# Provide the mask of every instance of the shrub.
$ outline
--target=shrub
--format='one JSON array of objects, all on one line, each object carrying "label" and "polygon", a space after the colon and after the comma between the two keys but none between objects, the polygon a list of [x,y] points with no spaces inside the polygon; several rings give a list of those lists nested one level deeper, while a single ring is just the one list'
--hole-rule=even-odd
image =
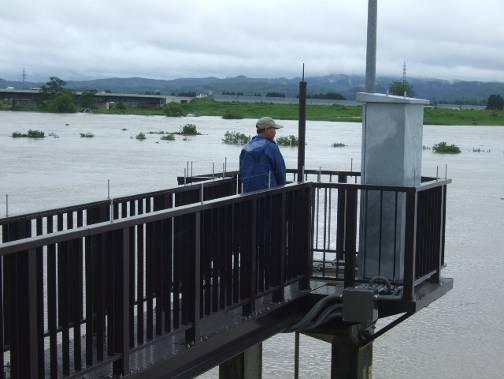
[{"label": "shrub", "polygon": [[18,132],[16,132],[12,133],[12,138],[22,138],[20,137],[29,138],[43,138],[45,137],[45,133],[43,131],[33,130],[29,130],[26,134]]},{"label": "shrub", "polygon": [[186,124],[182,126],[181,126],[178,134],[185,135],[199,135],[202,134],[197,131],[197,126],[194,124]]},{"label": "shrub", "polygon": [[292,147],[297,146],[299,145],[299,141],[297,137],[293,135],[288,135],[290,136],[283,137],[279,137],[277,140],[277,144],[283,146],[290,146]]},{"label": "shrub", "polygon": [[80,133],[80,137],[83,138],[93,138],[94,136],[95,135],[89,132],[87,133]]},{"label": "shrub", "polygon": [[242,119],[243,117],[242,115],[236,112],[230,111],[225,111],[225,112],[222,117],[224,119]]},{"label": "shrub", "polygon": [[461,153],[461,149],[457,146],[453,144],[451,145],[447,145],[447,143],[443,141],[437,144],[436,144],[432,147],[432,151],[435,153],[444,154],[456,154]]},{"label": "shrub", "polygon": [[332,147],[336,148],[340,148],[348,146],[346,144],[339,142],[335,142],[337,143],[333,143],[332,146]]},{"label": "shrub", "polygon": [[221,142],[228,144],[243,145],[249,142],[251,138],[251,137],[239,132],[230,131],[226,131],[224,138]]},{"label": "shrub", "polygon": [[74,100],[74,94],[67,92],[60,92],[50,98],[47,102],[47,111],[55,113],[73,113],[77,112],[77,108],[76,104]]},{"label": "shrub", "polygon": [[160,139],[164,141],[171,141],[175,140],[175,138],[174,134],[170,133],[167,134],[160,137]]},{"label": "shrub", "polygon": [[137,134],[135,138],[138,140],[145,140],[146,138],[145,134],[143,132],[139,132],[141,133]]},{"label": "shrub", "polygon": [[181,117],[186,115],[187,113],[182,106],[178,103],[174,102],[169,102],[171,103],[166,104],[163,109],[164,114],[168,117]]}]

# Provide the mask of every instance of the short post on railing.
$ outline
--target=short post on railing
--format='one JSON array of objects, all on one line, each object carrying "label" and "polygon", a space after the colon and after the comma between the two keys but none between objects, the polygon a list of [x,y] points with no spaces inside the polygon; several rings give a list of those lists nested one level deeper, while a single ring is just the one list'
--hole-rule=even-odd
[{"label": "short post on railing", "polygon": [[416,251],[417,218],[417,204],[418,195],[416,189],[411,189],[406,192],[406,203],[405,248],[403,286],[403,301],[413,301],[415,298],[414,290],[415,292],[415,273]]}]

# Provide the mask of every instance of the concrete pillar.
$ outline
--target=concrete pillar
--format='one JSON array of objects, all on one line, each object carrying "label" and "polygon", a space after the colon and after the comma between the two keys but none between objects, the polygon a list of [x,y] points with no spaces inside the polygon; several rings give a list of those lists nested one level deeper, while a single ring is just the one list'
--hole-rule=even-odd
[{"label": "concrete pillar", "polygon": [[219,366],[219,379],[262,379],[262,343],[258,344],[253,346],[224,363]]},{"label": "concrete pillar", "polygon": [[[363,113],[362,154],[361,180],[363,184],[383,186],[418,186],[421,181],[421,168],[424,106],[429,104],[428,100],[372,93],[358,93],[357,100],[364,103]],[[361,193],[361,211],[359,241],[359,273],[362,278],[367,279],[377,275],[386,276],[389,280],[400,281],[403,277],[405,218],[405,195],[392,192],[369,191]]]},{"label": "concrete pillar", "polygon": [[372,370],[373,348],[372,343],[365,346],[361,346],[359,335],[362,329],[359,324],[341,324],[332,328],[326,329],[323,334],[317,333],[310,333],[306,335],[330,343],[332,351],[331,356],[331,379],[372,379]]}]

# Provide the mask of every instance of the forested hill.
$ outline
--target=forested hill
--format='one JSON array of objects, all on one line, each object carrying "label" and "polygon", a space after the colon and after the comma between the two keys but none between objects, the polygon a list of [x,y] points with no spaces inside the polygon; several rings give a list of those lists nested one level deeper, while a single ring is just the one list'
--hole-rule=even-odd
[{"label": "forested hill", "polygon": [[[78,90],[91,90],[136,93],[158,93],[166,95],[177,94],[231,94],[253,96],[253,95],[280,94],[289,97],[297,97],[299,78],[251,78],[242,76],[227,78],[208,77],[204,78],[183,78],[171,80],[164,80],[141,78],[114,78],[80,81],[67,81],[67,88]],[[412,86],[416,97],[426,98],[436,102],[479,104],[485,103],[489,96],[493,94],[504,95],[504,82],[450,81],[436,79],[408,78],[409,82]],[[364,77],[355,75],[330,75],[324,76],[307,78],[309,94],[313,95],[331,93],[338,93],[348,99],[354,99],[356,92],[364,90]],[[401,78],[381,77],[377,81],[377,92],[386,92],[391,82]],[[12,87],[17,88],[23,88],[22,83],[17,81],[7,81],[0,78],[0,88]],[[44,83],[26,82],[24,88],[40,87]]]}]

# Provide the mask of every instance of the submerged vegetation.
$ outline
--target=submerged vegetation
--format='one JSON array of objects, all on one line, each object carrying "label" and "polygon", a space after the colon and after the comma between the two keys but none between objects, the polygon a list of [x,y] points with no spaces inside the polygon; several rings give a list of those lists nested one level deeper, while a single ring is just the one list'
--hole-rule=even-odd
[{"label": "submerged vegetation", "polygon": [[94,134],[89,132],[87,133],[80,133],[80,137],[83,138],[93,138],[94,136]]},{"label": "submerged vegetation", "polygon": [[432,147],[432,151],[435,153],[444,154],[456,154],[461,153],[461,149],[457,146],[453,144],[449,145],[445,142],[444,141],[437,144],[436,144]]},{"label": "submerged vegetation", "polygon": [[139,132],[141,133],[137,134],[135,138],[138,140],[145,140],[146,138],[145,134],[143,132]]},{"label": "submerged vegetation", "polygon": [[332,146],[332,147],[336,148],[340,148],[348,146],[346,144],[339,142],[335,142],[337,143],[333,143]]},{"label": "submerged vegetation", "polygon": [[294,135],[288,135],[290,136],[286,136],[277,138],[277,144],[283,146],[289,146],[294,147],[299,145],[299,141],[297,137]]},{"label": "submerged vegetation", "polygon": [[167,134],[166,134],[160,137],[160,140],[167,141],[174,141],[175,139],[175,135],[173,133],[169,133]]},{"label": "submerged vegetation", "polygon": [[194,124],[189,123],[184,125],[179,128],[179,132],[175,133],[176,134],[187,136],[200,135],[202,134],[198,132],[197,128],[198,127]]},{"label": "submerged vegetation", "polygon": [[43,138],[45,137],[45,133],[43,131],[33,130],[28,130],[28,132],[27,133],[13,132],[12,134],[12,138]]},{"label": "submerged vegetation", "polygon": [[226,131],[226,132],[222,141],[224,143],[228,144],[243,145],[248,143],[251,139],[251,137],[243,133],[232,131]]}]

